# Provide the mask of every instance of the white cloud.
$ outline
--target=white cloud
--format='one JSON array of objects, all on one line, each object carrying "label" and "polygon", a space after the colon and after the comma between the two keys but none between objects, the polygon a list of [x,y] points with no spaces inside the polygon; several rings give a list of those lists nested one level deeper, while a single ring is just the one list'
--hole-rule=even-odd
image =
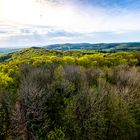
[{"label": "white cloud", "polygon": [[[135,32],[136,30],[140,30],[140,11],[134,9],[133,11],[129,11],[126,9],[113,8],[109,9],[91,5],[86,6],[77,4],[76,0],[72,0],[75,2],[64,0],[63,1],[55,0],[53,3],[48,0],[0,0],[0,44],[10,44],[10,39],[13,44],[18,42],[19,44],[33,42],[29,44],[37,43],[37,40],[40,44],[42,42],[46,43],[65,41],[70,41],[74,38],[80,41],[83,40],[89,40],[86,38],[93,38],[93,33],[99,32],[101,34],[104,32],[112,32],[115,34],[125,34],[128,32]],[[101,37],[96,35],[97,40],[103,40]],[[41,39],[39,40],[37,38],[37,37]],[[92,40],[96,41],[95,39]],[[42,41],[41,38],[42,37]]]}]

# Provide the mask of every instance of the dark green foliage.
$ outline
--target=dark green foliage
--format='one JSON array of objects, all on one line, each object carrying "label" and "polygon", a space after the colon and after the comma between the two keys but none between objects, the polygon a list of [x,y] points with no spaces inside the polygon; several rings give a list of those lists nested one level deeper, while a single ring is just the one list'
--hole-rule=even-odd
[{"label": "dark green foliage", "polygon": [[2,100],[4,100],[2,98],[4,97],[0,96],[1,97],[0,102],[0,139],[4,138],[2,139],[4,139],[7,132],[6,133],[7,129],[7,118],[6,109],[4,105],[5,105]]},{"label": "dark green foliage", "polygon": [[48,140],[65,140],[65,135],[63,131],[60,129],[62,128],[58,129],[53,130],[55,131],[50,131],[48,135]]}]

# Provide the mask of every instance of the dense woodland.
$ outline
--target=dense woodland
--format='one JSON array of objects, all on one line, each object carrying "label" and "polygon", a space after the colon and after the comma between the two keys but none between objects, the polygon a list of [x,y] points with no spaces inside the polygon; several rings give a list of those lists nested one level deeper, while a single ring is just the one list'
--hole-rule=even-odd
[{"label": "dense woodland", "polygon": [[140,52],[127,52],[105,53],[100,53],[93,50],[69,51],[59,51],[49,50],[42,48],[30,48],[6,55],[2,55],[0,58],[0,140],[139,140],[140,138]]}]

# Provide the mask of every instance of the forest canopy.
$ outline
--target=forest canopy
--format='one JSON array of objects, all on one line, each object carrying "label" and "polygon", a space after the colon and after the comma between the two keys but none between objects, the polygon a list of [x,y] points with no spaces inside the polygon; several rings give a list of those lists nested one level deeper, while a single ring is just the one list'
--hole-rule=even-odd
[{"label": "forest canopy", "polygon": [[9,54],[0,56],[0,139],[5,140],[12,140],[21,139],[25,140],[29,139],[38,140],[127,140],[136,140],[140,138],[140,60],[140,52],[125,52],[105,53],[92,50],[59,51],[55,50],[49,50],[42,48],[29,48]]}]

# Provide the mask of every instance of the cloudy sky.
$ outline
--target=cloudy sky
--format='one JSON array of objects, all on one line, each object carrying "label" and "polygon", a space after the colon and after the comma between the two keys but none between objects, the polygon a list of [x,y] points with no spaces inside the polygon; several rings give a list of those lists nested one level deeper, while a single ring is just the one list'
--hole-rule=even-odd
[{"label": "cloudy sky", "polygon": [[10,47],[17,46],[15,47],[24,46],[43,45],[59,43],[72,43],[87,42],[91,43],[110,42],[131,42],[140,41],[140,0],[0,0],[0,47]]}]

